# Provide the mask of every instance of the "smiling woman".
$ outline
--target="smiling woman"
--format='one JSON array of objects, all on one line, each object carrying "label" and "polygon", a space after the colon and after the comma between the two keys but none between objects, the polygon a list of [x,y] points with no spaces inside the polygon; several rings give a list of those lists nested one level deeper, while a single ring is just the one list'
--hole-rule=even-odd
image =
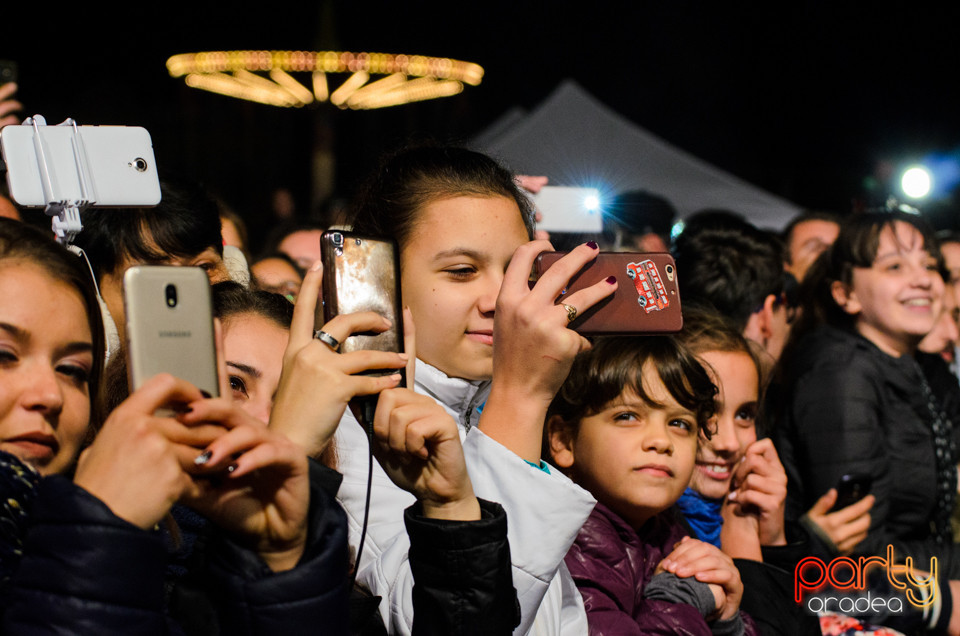
[{"label": "smiling woman", "polygon": [[[844,475],[869,474],[875,501],[866,538],[857,545],[843,536],[834,539],[836,549],[871,555],[882,554],[888,545],[922,563],[938,558],[942,587],[960,588],[960,554],[952,540],[950,518],[956,498],[957,462],[952,430],[960,421],[957,383],[940,383],[917,346],[940,318],[944,285],[939,247],[929,228],[918,215],[897,212],[860,214],[845,221],[836,242],[811,268],[803,290],[807,298],[782,362],[781,402],[770,407],[777,416],[774,438],[788,477],[788,517],[795,518],[808,508],[813,519],[823,499]],[[953,601],[953,613],[954,629],[960,629],[960,603]],[[819,510],[821,520],[829,505]],[[949,393],[936,393],[949,385]]]},{"label": "smiling woman", "polygon": [[3,219],[0,228],[0,297],[5,299],[0,308],[0,447],[35,467],[44,475],[66,472],[75,461],[93,416],[91,396],[96,394],[102,367],[102,332],[95,297],[90,283],[74,257],[24,225]]}]

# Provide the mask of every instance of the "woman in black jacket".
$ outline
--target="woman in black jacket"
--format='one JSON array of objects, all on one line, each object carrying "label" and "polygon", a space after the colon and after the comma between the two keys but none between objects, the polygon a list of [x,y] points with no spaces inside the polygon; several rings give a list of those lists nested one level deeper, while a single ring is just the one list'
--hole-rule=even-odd
[{"label": "woman in black jacket", "polygon": [[[225,399],[205,399],[195,387],[167,375],[153,378],[114,411],[77,464],[78,455],[96,417],[93,397],[98,390],[103,356],[102,332],[94,291],[79,260],[42,234],[25,225],[0,219],[0,426],[0,483],[4,488],[2,551],[2,633],[177,633],[180,627],[167,620],[164,593],[165,546],[155,528],[176,500],[185,501],[214,522],[207,574],[218,584],[208,588],[222,628],[245,633],[274,633],[322,620],[336,632],[345,629],[346,540],[343,514],[330,497],[311,491],[307,459],[293,443],[259,425]],[[175,417],[154,416],[155,409],[175,402],[182,407]]]},{"label": "woman in black jacket", "polygon": [[953,543],[949,524],[957,490],[956,455],[952,440],[958,413],[945,411],[942,405],[957,403],[936,394],[918,361],[917,345],[940,316],[944,282],[940,274],[940,254],[934,236],[918,216],[901,212],[877,212],[855,216],[845,221],[835,245],[821,256],[805,282],[806,298],[801,321],[781,361],[779,401],[771,410],[777,416],[774,438],[788,477],[788,517],[795,518],[810,507],[844,475],[865,474],[872,478],[872,493],[876,499],[867,536],[855,549],[857,554],[886,557],[888,544],[893,546],[897,562],[912,556],[915,569],[928,572],[935,556],[939,570],[940,606],[930,610],[928,627],[960,632],[960,604],[951,612],[952,592],[960,592],[960,553]]}]

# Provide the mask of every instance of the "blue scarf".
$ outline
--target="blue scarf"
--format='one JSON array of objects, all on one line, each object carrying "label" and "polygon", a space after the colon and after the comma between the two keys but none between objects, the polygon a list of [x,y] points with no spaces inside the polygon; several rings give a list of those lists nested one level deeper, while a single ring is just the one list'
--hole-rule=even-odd
[{"label": "blue scarf", "polygon": [[688,487],[678,500],[676,504],[695,534],[695,538],[714,545],[720,548],[720,532],[722,524],[721,510],[722,500],[706,498],[698,492]]}]

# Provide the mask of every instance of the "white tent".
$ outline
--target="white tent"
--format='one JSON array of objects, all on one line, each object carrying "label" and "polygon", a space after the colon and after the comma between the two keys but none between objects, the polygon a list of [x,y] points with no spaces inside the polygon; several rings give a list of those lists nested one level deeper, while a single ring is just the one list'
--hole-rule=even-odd
[{"label": "white tent", "polygon": [[514,108],[475,138],[470,145],[502,160],[513,170],[522,174],[547,175],[553,185],[596,187],[609,196],[630,190],[644,190],[667,198],[676,208],[681,218],[704,208],[722,208],[740,213],[759,227],[781,229],[801,208],[721,170],[665,142],[604,105],[572,80],[567,80],[528,115]]}]

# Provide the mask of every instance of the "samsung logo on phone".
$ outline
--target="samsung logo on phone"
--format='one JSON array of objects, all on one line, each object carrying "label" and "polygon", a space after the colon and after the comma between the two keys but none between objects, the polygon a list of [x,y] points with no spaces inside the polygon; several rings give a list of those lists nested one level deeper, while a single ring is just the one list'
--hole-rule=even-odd
[{"label": "samsung logo on phone", "polygon": [[164,338],[188,338],[192,336],[192,332],[188,330],[183,331],[159,331],[159,337]]}]

